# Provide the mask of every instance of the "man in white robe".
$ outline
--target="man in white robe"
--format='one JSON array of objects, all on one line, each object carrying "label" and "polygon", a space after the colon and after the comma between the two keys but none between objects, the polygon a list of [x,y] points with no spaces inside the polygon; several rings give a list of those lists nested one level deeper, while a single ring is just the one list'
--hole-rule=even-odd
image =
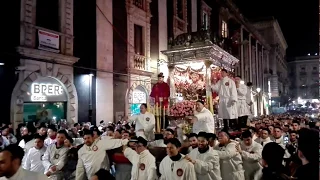
[{"label": "man in white robe", "polygon": [[226,132],[221,131],[218,135],[219,145],[215,146],[214,149],[216,149],[220,159],[220,162],[221,176],[223,180],[245,180],[244,173],[242,158],[239,152],[237,152],[236,147],[238,143],[237,141],[230,140],[229,134]]},{"label": "man in white robe", "polygon": [[42,162],[45,169],[44,173],[51,179],[56,180],[63,180],[63,173],[62,169],[66,163],[68,150],[70,150],[66,147],[64,147],[64,140],[65,142],[67,136],[67,132],[63,130],[62,130],[57,133],[56,142],[55,144],[52,144],[48,146],[45,153],[43,157],[43,162]]},{"label": "man in white robe", "polygon": [[254,141],[253,141],[251,132],[247,130],[248,131],[243,132],[242,135],[243,141],[239,144],[236,147],[237,151],[239,152],[242,157],[243,162],[243,166],[245,170],[244,175],[245,173],[245,180],[253,180],[255,176],[261,169],[260,161],[262,157],[261,152],[262,154],[262,145]]},{"label": "man in white robe", "polygon": [[0,152],[0,160],[2,163],[0,169],[0,180],[50,180],[42,173],[38,173],[26,170],[21,167],[22,159],[24,155],[24,150],[20,147],[14,144],[7,146],[4,150]]},{"label": "man in white robe", "polygon": [[46,152],[46,148],[44,145],[44,141],[45,137],[41,136],[38,134],[36,134],[34,140],[35,138],[35,144],[25,155],[25,160],[23,163],[23,168],[31,171],[41,173],[43,174],[45,170],[42,161],[43,157],[45,152]]},{"label": "man in white robe", "polygon": [[258,143],[263,147],[268,143],[273,142],[270,137],[270,130],[268,128],[264,128],[261,130],[261,133],[260,138],[258,138],[254,141]]},{"label": "man in white robe", "polygon": [[196,174],[198,180],[221,180],[222,178],[221,179],[220,167],[219,156],[216,150],[214,150],[209,146],[208,137],[207,133],[201,131],[198,135],[198,147],[192,150],[186,158],[188,160],[194,164],[194,166]]},{"label": "man in white robe", "polygon": [[197,101],[196,106],[196,110],[194,113],[195,119],[193,124],[193,128],[192,132],[197,134],[202,131],[209,133],[215,133],[215,124],[214,120],[213,115],[209,110],[204,107],[204,102],[202,101]]},{"label": "man in white robe", "polygon": [[252,93],[252,88],[253,84],[251,82],[247,82],[247,88],[246,101],[248,106],[248,110],[250,114],[248,115],[251,116],[252,116],[253,112],[253,108],[252,104],[253,106],[252,98],[253,94]]},{"label": "man in white robe", "polygon": [[161,162],[159,167],[159,171],[161,175],[160,180],[197,180],[195,171],[194,166],[194,165],[186,159],[185,160],[185,156],[179,153],[179,149],[181,146],[181,144],[179,140],[175,138],[170,138],[172,139],[168,139],[167,146],[167,155]]},{"label": "man in white robe", "polygon": [[147,104],[143,103],[145,104],[141,104],[140,109],[140,114],[129,117],[128,121],[129,123],[133,123],[135,120],[135,131],[137,136],[141,136],[145,138],[149,141],[153,140],[154,138],[155,119],[155,117],[152,113],[148,112],[147,111]]},{"label": "man in white robe", "polygon": [[229,125],[229,120],[235,121],[238,117],[237,110],[237,104],[236,104],[238,99],[236,86],[234,81],[228,77],[228,73],[227,70],[223,69],[222,68],[221,73],[222,79],[217,82],[214,79],[212,87],[213,92],[217,92],[219,97],[219,101],[218,114],[219,118],[222,118],[224,122],[224,129],[228,131]]},{"label": "man in white robe", "polygon": [[125,139],[113,139],[103,138],[94,139],[93,136],[93,132],[89,130],[85,130],[84,133],[84,141],[85,143],[82,148],[79,149],[78,154],[78,161],[76,171],[76,180],[90,179],[101,169],[105,170],[109,170],[110,169],[110,165],[108,162],[106,151],[109,150],[117,148],[127,144],[129,140]]},{"label": "man in white robe", "polygon": [[238,117],[238,128],[246,128],[247,122],[248,117],[250,113],[249,112],[247,101],[247,96],[246,98],[247,92],[247,86],[244,84],[243,83],[240,76],[236,76],[235,78],[235,82],[237,90],[238,99],[237,103]]},{"label": "man in white robe", "polygon": [[148,141],[146,140],[142,137],[138,137],[136,146],[135,151],[130,148],[127,148],[127,146],[124,146],[124,155],[132,164],[131,176],[131,180],[156,180],[157,178],[156,165],[156,161],[155,157],[151,154],[147,148]]}]

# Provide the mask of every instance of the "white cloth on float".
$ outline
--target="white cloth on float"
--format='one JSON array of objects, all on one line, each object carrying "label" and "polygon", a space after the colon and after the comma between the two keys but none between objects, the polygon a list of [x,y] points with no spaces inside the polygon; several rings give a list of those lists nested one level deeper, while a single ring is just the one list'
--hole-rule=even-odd
[{"label": "white cloth on float", "polygon": [[[237,97],[237,93],[236,86],[234,81],[228,77],[224,77],[223,79],[219,80],[216,84],[212,85],[212,90],[213,92],[217,92],[219,97],[219,101],[218,114],[219,118],[226,119],[236,119],[238,118],[237,107],[237,103],[236,103],[238,99]],[[235,101],[234,103],[232,102]]]},{"label": "white cloth on float", "polygon": [[197,120],[193,125],[192,131],[197,134],[202,131],[208,133],[215,133],[215,123],[213,115],[209,110],[204,107],[203,108],[200,112],[195,111],[194,116],[195,116]]}]

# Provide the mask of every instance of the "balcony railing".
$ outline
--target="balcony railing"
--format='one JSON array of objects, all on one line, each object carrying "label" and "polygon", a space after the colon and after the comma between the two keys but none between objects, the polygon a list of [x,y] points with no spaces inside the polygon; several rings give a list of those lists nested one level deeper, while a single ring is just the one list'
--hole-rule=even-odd
[{"label": "balcony railing", "polygon": [[146,71],[147,69],[147,58],[144,56],[139,55],[135,54],[133,60],[133,65],[135,69],[142,70]]},{"label": "balcony railing", "polygon": [[145,5],[144,7],[145,1],[146,0],[133,0],[133,4],[137,7],[143,10],[145,10]]}]

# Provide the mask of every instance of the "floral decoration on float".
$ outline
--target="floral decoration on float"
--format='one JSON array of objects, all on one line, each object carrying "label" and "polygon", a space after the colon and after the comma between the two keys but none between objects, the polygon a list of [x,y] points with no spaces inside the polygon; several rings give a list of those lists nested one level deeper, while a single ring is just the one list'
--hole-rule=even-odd
[{"label": "floral decoration on float", "polygon": [[178,102],[174,104],[174,105],[170,107],[170,126],[171,128],[175,128],[177,130],[178,138],[184,138],[181,136],[189,134],[192,132],[192,124],[188,121],[193,117],[196,104],[196,102],[194,101],[189,101],[185,100],[187,101]]}]

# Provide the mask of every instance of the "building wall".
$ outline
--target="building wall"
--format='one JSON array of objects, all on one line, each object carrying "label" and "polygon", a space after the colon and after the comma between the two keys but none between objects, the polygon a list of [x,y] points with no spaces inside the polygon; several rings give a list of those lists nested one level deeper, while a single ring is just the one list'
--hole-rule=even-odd
[{"label": "building wall", "polygon": [[114,98],[113,103],[114,101],[114,113],[122,112],[123,113],[126,107],[126,92],[128,88],[128,80],[129,76],[127,75],[130,64],[128,64],[128,50],[127,41],[128,37],[127,30],[127,12],[125,8],[126,6],[126,0],[113,0],[113,25],[116,29],[113,34],[113,46],[114,44],[113,53],[114,57],[113,58],[113,69],[115,73],[121,73],[119,74],[114,74]]},{"label": "building wall", "polygon": [[[78,114],[78,122],[88,122],[95,123],[96,115],[96,83],[95,79],[96,75],[96,38],[97,40],[96,31],[96,5],[95,1],[74,1],[74,55],[80,58],[79,61],[75,64],[76,66],[89,68],[90,69],[78,68],[74,68],[74,79],[76,88],[79,89],[78,94],[79,109]],[[95,75],[89,78],[89,74]]]},{"label": "building wall", "polygon": [[3,123],[10,123],[10,111],[11,95],[18,78],[15,67],[19,65],[20,61],[19,57],[16,52],[16,48],[20,43],[20,1],[3,1],[1,5],[11,11],[2,11],[0,12],[2,24],[10,24],[10,28],[1,28],[1,34],[3,34],[0,45],[1,52],[0,55],[0,62],[5,64],[0,66],[0,83],[6,87],[4,88],[0,88],[0,93],[2,96],[0,103],[1,115],[2,117],[0,121]]},{"label": "building wall", "polygon": [[[96,0],[97,7],[96,15],[97,47],[96,51],[97,57],[97,68],[98,70],[96,76],[96,119],[97,125],[101,120],[112,121],[113,119],[113,114],[114,110],[113,103],[113,45],[113,29],[112,25],[113,21],[113,0]],[[98,6],[100,10],[102,11],[98,10]]]},{"label": "building wall", "polygon": [[[66,90],[68,98],[67,109],[67,120],[70,124],[78,121],[78,101],[77,92],[73,82],[73,64],[79,60],[73,56],[73,0],[69,0],[59,1],[58,8],[60,8],[56,10],[59,23],[58,31],[55,31],[37,26],[36,25],[37,11],[36,13],[37,0],[27,0],[25,1],[21,1],[20,7],[21,12],[20,21],[20,45],[17,49],[17,52],[24,57],[20,59],[20,66],[16,69],[18,69],[19,78],[12,93],[11,102],[11,121],[15,127],[20,123],[23,122],[23,112],[24,94],[28,93],[31,84],[39,78],[44,77],[52,77],[59,81],[63,85]],[[59,53],[56,53],[37,49],[38,35],[37,37],[38,30],[41,30],[58,35],[60,39],[59,44]]]},{"label": "building wall", "polygon": [[291,62],[289,62],[289,74],[291,78],[291,82],[290,93],[294,98],[298,98],[299,97],[303,99],[317,99],[319,96],[318,87],[319,89],[319,65],[318,67],[319,56],[306,56],[304,57],[299,57],[295,58],[295,60]]},{"label": "building wall", "polygon": [[277,20],[273,19],[269,19],[271,20],[266,20],[259,22],[254,23],[254,25],[271,46],[269,57],[269,68],[268,70],[270,74],[270,78],[269,78],[271,86],[271,95],[274,99],[282,95],[286,95],[288,91],[288,82],[287,75],[288,73],[287,68],[287,64],[285,59],[287,44]]}]

